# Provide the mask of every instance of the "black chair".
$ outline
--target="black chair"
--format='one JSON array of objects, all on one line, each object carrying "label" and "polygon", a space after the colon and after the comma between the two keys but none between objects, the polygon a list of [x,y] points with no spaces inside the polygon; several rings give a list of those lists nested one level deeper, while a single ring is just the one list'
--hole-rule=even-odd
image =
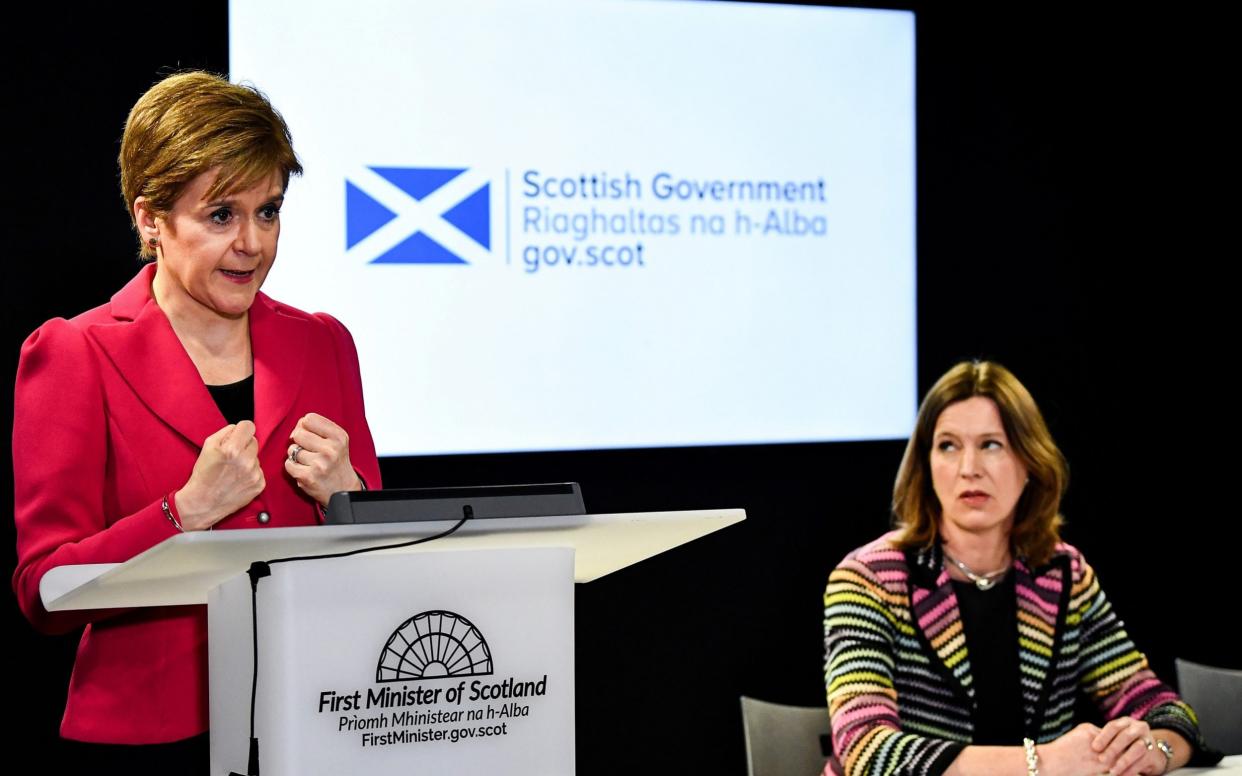
[{"label": "black chair", "polygon": [[812,776],[822,772],[827,758],[824,752],[824,744],[829,741],[830,723],[826,707],[798,707],[771,703],[742,696],[741,703],[749,776]]},{"label": "black chair", "polygon": [[1178,658],[1175,663],[1181,697],[1196,711],[1204,738],[1209,746],[1226,754],[1242,754],[1242,670],[1227,669],[1202,665]]}]

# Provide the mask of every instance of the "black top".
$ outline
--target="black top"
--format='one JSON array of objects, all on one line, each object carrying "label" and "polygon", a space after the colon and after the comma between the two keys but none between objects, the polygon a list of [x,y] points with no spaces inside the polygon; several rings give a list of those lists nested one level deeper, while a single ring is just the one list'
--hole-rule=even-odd
[{"label": "black top", "polygon": [[973,680],[975,704],[972,710],[973,743],[979,745],[1021,745],[1024,737],[1024,714],[1020,681],[1019,652],[1017,641],[1017,606],[1014,576],[1011,572],[991,590],[979,590],[973,582],[953,581],[961,616]]},{"label": "black top", "polygon": [[243,420],[254,420],[254,381],[253,374],[240,381],[225,385],[210,385],[206,386],[214,401],[229,424],[235,424]]}]

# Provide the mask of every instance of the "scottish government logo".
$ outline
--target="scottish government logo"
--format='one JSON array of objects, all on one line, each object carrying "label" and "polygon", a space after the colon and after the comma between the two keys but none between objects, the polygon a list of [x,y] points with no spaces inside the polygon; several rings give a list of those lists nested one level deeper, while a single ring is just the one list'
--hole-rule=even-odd
[{"label": "scottish government logo", "polygon": [[465,168],[368,167],[346,180],[346,249],[349,253],[367,255],[371,264],[471,264],[471,258],[491,250],[491,182]]}]

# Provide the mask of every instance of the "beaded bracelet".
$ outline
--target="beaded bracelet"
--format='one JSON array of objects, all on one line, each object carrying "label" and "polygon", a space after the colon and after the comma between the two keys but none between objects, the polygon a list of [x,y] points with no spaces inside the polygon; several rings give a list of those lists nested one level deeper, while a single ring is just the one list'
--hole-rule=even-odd
[{"label": "beaded bracelet", "polygon": [[1023,741],[1025,752],[1028,776],[1039,776],[1038,761],[1038,756],[1035,747],[1035,742],[1029,738],[1024,738]]}]

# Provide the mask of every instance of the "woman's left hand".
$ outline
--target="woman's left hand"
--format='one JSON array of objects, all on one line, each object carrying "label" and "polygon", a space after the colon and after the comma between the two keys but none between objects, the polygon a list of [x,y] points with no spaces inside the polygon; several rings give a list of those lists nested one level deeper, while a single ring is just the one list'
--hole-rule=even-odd
[{"label": "woman's left hand", "polygon": [[349,454],[349,441],[347,432],[333,421],[312,412],[299,420],[290,436],[291,442],[286,455],[285,468],[301,489],[325,507],[332,493],[358,490],[363,486],[351,464]]},{"label": "woman's left hand", "polygon": [[1146,722],[1124,716],[1113,720],[1104,725],[1092,743],[1092,748],[1099,753],[1100,766],[1114,776],[1157,776],[1164,773],[1167,764],[1165,755],[1155,746],[1151,730]]}]

